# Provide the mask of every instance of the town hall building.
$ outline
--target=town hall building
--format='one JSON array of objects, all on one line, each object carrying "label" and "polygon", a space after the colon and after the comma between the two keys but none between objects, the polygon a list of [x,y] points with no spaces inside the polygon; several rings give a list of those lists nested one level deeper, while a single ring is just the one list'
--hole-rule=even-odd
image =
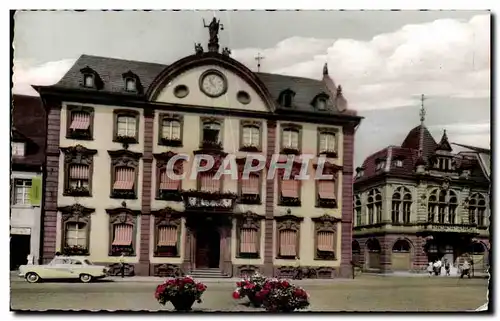
[{"label": "town hall building", "polygon": [[[49,86],[34,86],[41,96],[48,115],[47,154],[46,158],[47,172],[43,224],[43,260],[50,260],[57,253],[87,256],[92,262],[109,265],[116,274],[118,258],[124,253],[128,274],[165,276],[180,273],[202,276],[238,276],[258,271],[267,275],[291,277],[300,272],[306,276],[320,278],[349,277],[351,272],[353,149],[355,131],[361,120],[348,106],[341,89],[329,76],[327,65],[323,69],[323,80],[318,80],[255,72],[232,58],[228,47],[220,50],[218,41],[219,23],[215,18],[209,25],[210,37],[207,51],[198,43],[193,54],[168,65],[82,55],[57,84]],[[265,170],[252,174],[248,180],[226,178],[213,180],[220,159],[229,154],[235,155],[238,165],[250,154],[264,155],[269,161],[274,154],[289,155],[314,154],[308,168],[311,180],[284,180],[282,173],[269,180]],[[189,174],[182,180],[172,180],[167,174],[166,163],[178,154],[209,154],[216,158],[214,170],[197,174],[192,180],[189,173],[193,159],[175,164],[173,172]],[[324,170],[333,179],[313,180],[319,157],[323,155],[327,158]],[[292,176],[298,175],[302,162],[299,157],[295,160]]]},{"label": "town hall building", "polygon": [[489,227],[490,205],[490,187],[489,170],[478,153],[464,152],[454,153],[445,130],[439,142],[434,139],[425,125],[425,112],[422,94],[421,124],[410,131],[400,146],[389,146],[367,157],[362,166],[356,169],[354,189],[353,260],[367,271],[379,271],[383,272],[402,271],[424,272],[429,262],[440,260],[446,260],[456,268],[465,257],[472,258],[475,271],[485,272],[489,264],[488,254],[490,249]]}]

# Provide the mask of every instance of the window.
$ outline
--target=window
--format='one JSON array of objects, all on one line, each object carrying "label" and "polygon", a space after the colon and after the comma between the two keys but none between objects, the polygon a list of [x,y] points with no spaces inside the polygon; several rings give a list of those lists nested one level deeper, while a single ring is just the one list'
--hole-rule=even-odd
[{"label": "window", "polygon": [[135,254],[135,230],[137,223],[137,216],[141,211],[134,211],[124,207],[105,210],[109,215],[109,255],[112,256],[121,256],[119,255],[132,256]]},{"label": "window", "polygon": [[337,208],[336,195],[336,190],[335,186],[336,182],[335,180],[317,180],[317,199],[316,206],[324,208]]},{"label": "window", "polygon": [[138,178],[139,160],[142,155],[141,153],[137,153],[127,150],[120,150],[116,151],[107,151],[111,158],[111,183],[112,181],[111,190],[111,198],[137,199],[137,184]]},{"label": "window", "polygon": [[135,79],[131,78],[127,78],[125,81],[125,85],[126,91],[131,92],[135,92],[136,90],[136,83]]},{"label": "window", "polygon": [[220,192],[221,189],[222,175],[219,180],[214,179],[215,173],[216,172],[206,172],[204,173],[199,173],[198,177],[199,185],[199,190],[205,192],[213,193],[218,192]]},{"label": "window", "polygon": [[451,190],[442,190],[434,189],[430,194],[428,203],[429,215],[429,222],[435,222],[436,217],[435,214],[437,214],[437,223],[444,224],[456,224],[456,210],[458,206],[458,201],[457,196],[455,192]]},{"label": "window", "polygon": [[300,224],[303,218],[290,215],[286,215],[275,219],[277,220],[277,243],[276,241],[278,258],[287,259],[295,259],[299,257],[300,231]]},{"label": "window", "polygon": [[403,165],[403,161],[401,159],[397,159],[394,161],[394,165],[397,167],[402,167]]},{"label": "window", "polygon": [[398,253],[409,253],[411,247],[408,241],[404,240],[399,240],[397,241],[396,241],[393,247],[392,251]]},{"label": "window", "polygon": [[241,215],[237,220],[238,243],[236,256],[240,258],[258,258],[260,251],[260,239],[261,221],[264,217],[249,211],[246,212],[241,214]]},{"label": "window", "polygon": [[335,135],[330,133],[322,133],[324,134],[320,134],[320,150],[321,152],[326,151],[334,151],[335,149]]},{"label": "window", "polygon": [[154,225],[155,223],[155,245],[154,256],[159,257],[180,257],[180,246],[181,220],[177,212],[168,207],[159,211],[153,211],[152,213],[155,217]]},{"label": "window", "polygon": [[69,180],[68,184],[70,189],[74,191],[80,190],[78,191],[89,193],[89,165],[81,165],[71,164],[69,167]]},{"label": "window", "polygon": [[290,179],[284,179],[282,173],[280,176],[280,185],[281,195],[279,205],[284,206],[301,206],[300,197],[300,190],[301,184],[300,180],[294,180],[292,176]]},{"label": "window", "polygon": [[451,159],[447,158],[439,157],[435,160],[434,167],[440,170],[447,171],[451,170],[452,168]]},{"label": "window", "polygon": [[201,144],[201,148],[208,149],[214,149],[218,150],[222,149],[222,127],[221,122],[215,119],[207,118],[202,120]]},{"label": "window", "polygon": [[29,205],[30,203],[30,197],[32,181],[29,179],[15,179],[14,182],[14,194],[13,201],[15,205]]},{"label": "window", "polygon": [[312,219],[314,223],[315,231],[315,259],[326,260],[335,260],[335,256],[337,245],[337,224],[340,219],[335,218],[326,214],[320,217]]},{"label": "window", "polygon": [[485,197],[478,193],[474,193],[469,201],[468,209],[469,211],[469,224],[473,224],[477,223],[478,226],[485,226],[485,220],[486,204]]},{"label": "window", "polygon": [[118,136],[127,137],[135,137],[136,131],[136,119],[135,117],[125,116],[118,116],[117,125],[117,132]]},{"label": "window", "polygon": [[25,155],[25,145],[27,145],[23,142],[12,142],[11,145],[12,152],[12,156],[17,157],[24,157]]},{"label": "window", "polygon": [[282,106],[287,107],[292,107],[292,104],[293,98],[295,94],[292,90],[288,89],[287,89],[280,94],[280,98],[279,100]]},{"label": "window", "polygon": [[393,225],[394,224],[402,223],[406,224],[410,223],[411,213],[411,205],[412,199],[410,190],[405,187],[398,187],[395,191],[392,197],[392,214],[391,216]]},{"label": "window", "polygon": [[255,152],[259,152],[261,149],[261,133],[262,123],[257,121],[249,120],[241,120],[240,123],[240,151]]},{"label": "window", "polygon": [[325,98],[318,98],[316,101],[316,108],[319,110],[326,110],[326,106],[327,102]]},{"label": "window", "polygon": [[86,106],[77,106],[69,105],[67,108],[67,115],[66,113],[67,121],[66,138],[70,139],[81,140],[89,140],[93,139],[93,124],[94,108]]},{"label": "window", "polygon": [[65,156],[64,158],[65,178],[63,196],[78,196],[82,197],[91,196],[93,157],[97,152],[97,150],[88,149],[80,145],[73,146],[61,149]]},{"label": "window", "polygon": [[179,121],[178,120],[174,120],[164,119],[162,125],[162,138],[168,140],[180,140],[181,136],[181,125]]},{"label": "window", "polygon": [[260,176],[255,173],[250,173],[246,179],[243,178],[240,171],[240,181],[239,179],[240,187],[240,204],[260,204],[261,202],[260,192],[261,188],[260,187]]},{"label": "window", "polygon": [[94,76],[89,74],[85,74],[87,75],[84,75],[84,86],[88,88],[94,88]]},{"label": "window", "polygon": [[66,246],[71,247],[78,247],[87,248],[87,233],[86,224],[82,222],[80,223],[72,222],[66,223],[66,236],[65,243],[66,241]]},{"label": "window", "polygon": [[260,128],[256,126],[252,126],[248,125],[243,127],[243,145],[246,146],[251,146],[258,147],[260,143]]},{"label": "window", "polygon": [[183,116],[175,114],[159,114],[158,133],[158,144],[160,145],[176,147],[181,147],[182,145]]},{"label": "window", "polygon": [[281,133],[281,146],[283,154],[294,154],[296,155],[300,154],[301,144],[301,127],[298,125],[291,124],[289,125],[283,125]]},{"label": "window", "polygon": [[354,208],[356,222],[356,226],[361,226],[362,224],[362,206],[361,199],[359,195],[355,195],[354,203],[355,209]]},{"label": "window", "polygon": [[377,172],[378,170],[382,170],[385,166],[385,160],[378,160],[376,163],[376,168]]},{"label": "window", "polygon": [[240,254],[253,254],[257,253],[257,246],[256,248],[257,240],[257,230],[249,228],[244,228],[240,230],[241,239],[240,246]]},{"label": "window", "polygon": [[139,112],[134,110],[115,110],[114,113],[115,117],[114,140],[112,141],[129,144],[138,142],[139,120]]},{"label": "window", "polygon": [[378,189],[374,189],[369,192],[368,197],[367,207],[368,213],[368,225],[371,225],[375,223],[375,217],[376,215],[377,223],[381,223],[382,219],[382,199],[380,191]]}]

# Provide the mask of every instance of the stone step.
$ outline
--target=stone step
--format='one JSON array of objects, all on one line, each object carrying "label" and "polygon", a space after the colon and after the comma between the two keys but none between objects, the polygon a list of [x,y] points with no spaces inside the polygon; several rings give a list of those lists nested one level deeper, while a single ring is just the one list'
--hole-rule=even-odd
[{"label": "stone step", "polygon": [[205,269],[196,269],[191,271],[190,274],[192,277],[199,278],[226,278],[230,277],[224,274],[218,269],[213,269],[207,268]]}]

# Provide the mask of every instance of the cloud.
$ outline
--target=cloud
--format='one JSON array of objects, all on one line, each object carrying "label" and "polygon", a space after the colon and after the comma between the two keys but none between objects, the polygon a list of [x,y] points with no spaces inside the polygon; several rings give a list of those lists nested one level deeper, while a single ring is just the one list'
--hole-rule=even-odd
[{"label": "cloud", "polygon": [[64,60],[49,62],[39,65],[34,66],[22,60],[18,60],[14,61],[13,76],[13,92],[16,94],[21,94],[34,96],[38,95],[36,91],[30,85],[51,85],[57,83],[71,67],[75,63],[75,59],[66,59]]},{"label": "cloud", "polygon": [[367,42],[351,39],[315,39],[294,37],[282,41],[272,48],[249,48],[233,51],[234,58],[250,66],[255,66],[255,57],[258,51],[266,57],[262,63],[262,71],[321,79],[323,63],[328,62],[330,76],[338,83],[343,85],[344,92],[352,108],[359,110],[382,109],[412,105],[416,105],[416,96],[423,93],[429,96],[466,98],[490,97],[490,15],[478,15],[465,22],[452,19],[441,19],[428,23],[405,26],[395,32],[377,35]]}]

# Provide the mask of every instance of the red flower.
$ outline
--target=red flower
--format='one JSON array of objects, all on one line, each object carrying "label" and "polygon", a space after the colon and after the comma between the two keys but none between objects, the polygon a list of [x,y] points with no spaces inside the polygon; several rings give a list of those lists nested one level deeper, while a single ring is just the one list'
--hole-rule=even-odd
[{"label": "red flower", "polygon": [[204,291],[206,290],[206,286],[204,284],[200,283],[199,282],[196,286],[196,288],[200,291]]},{"label": "red flower", "polygon": [[190,284],[195,283],[193,279],[188,277],[185,277],[183,281],[186,283],[192,283]]},{"label": "red flower", "polygon": [[289,286],[289,283],[285,280],[284,280],[281,282],[282,286],[287,287]]},{"label": "red flower", "polygon": [[239,299],[240,297],[240,293],[238,291],[234,291],[232,295],[233,299]]},{"label": "red flower", "polygon": [[240,282],[238,282],[236,283],[237,287],[241,287],[242,283]]}]

